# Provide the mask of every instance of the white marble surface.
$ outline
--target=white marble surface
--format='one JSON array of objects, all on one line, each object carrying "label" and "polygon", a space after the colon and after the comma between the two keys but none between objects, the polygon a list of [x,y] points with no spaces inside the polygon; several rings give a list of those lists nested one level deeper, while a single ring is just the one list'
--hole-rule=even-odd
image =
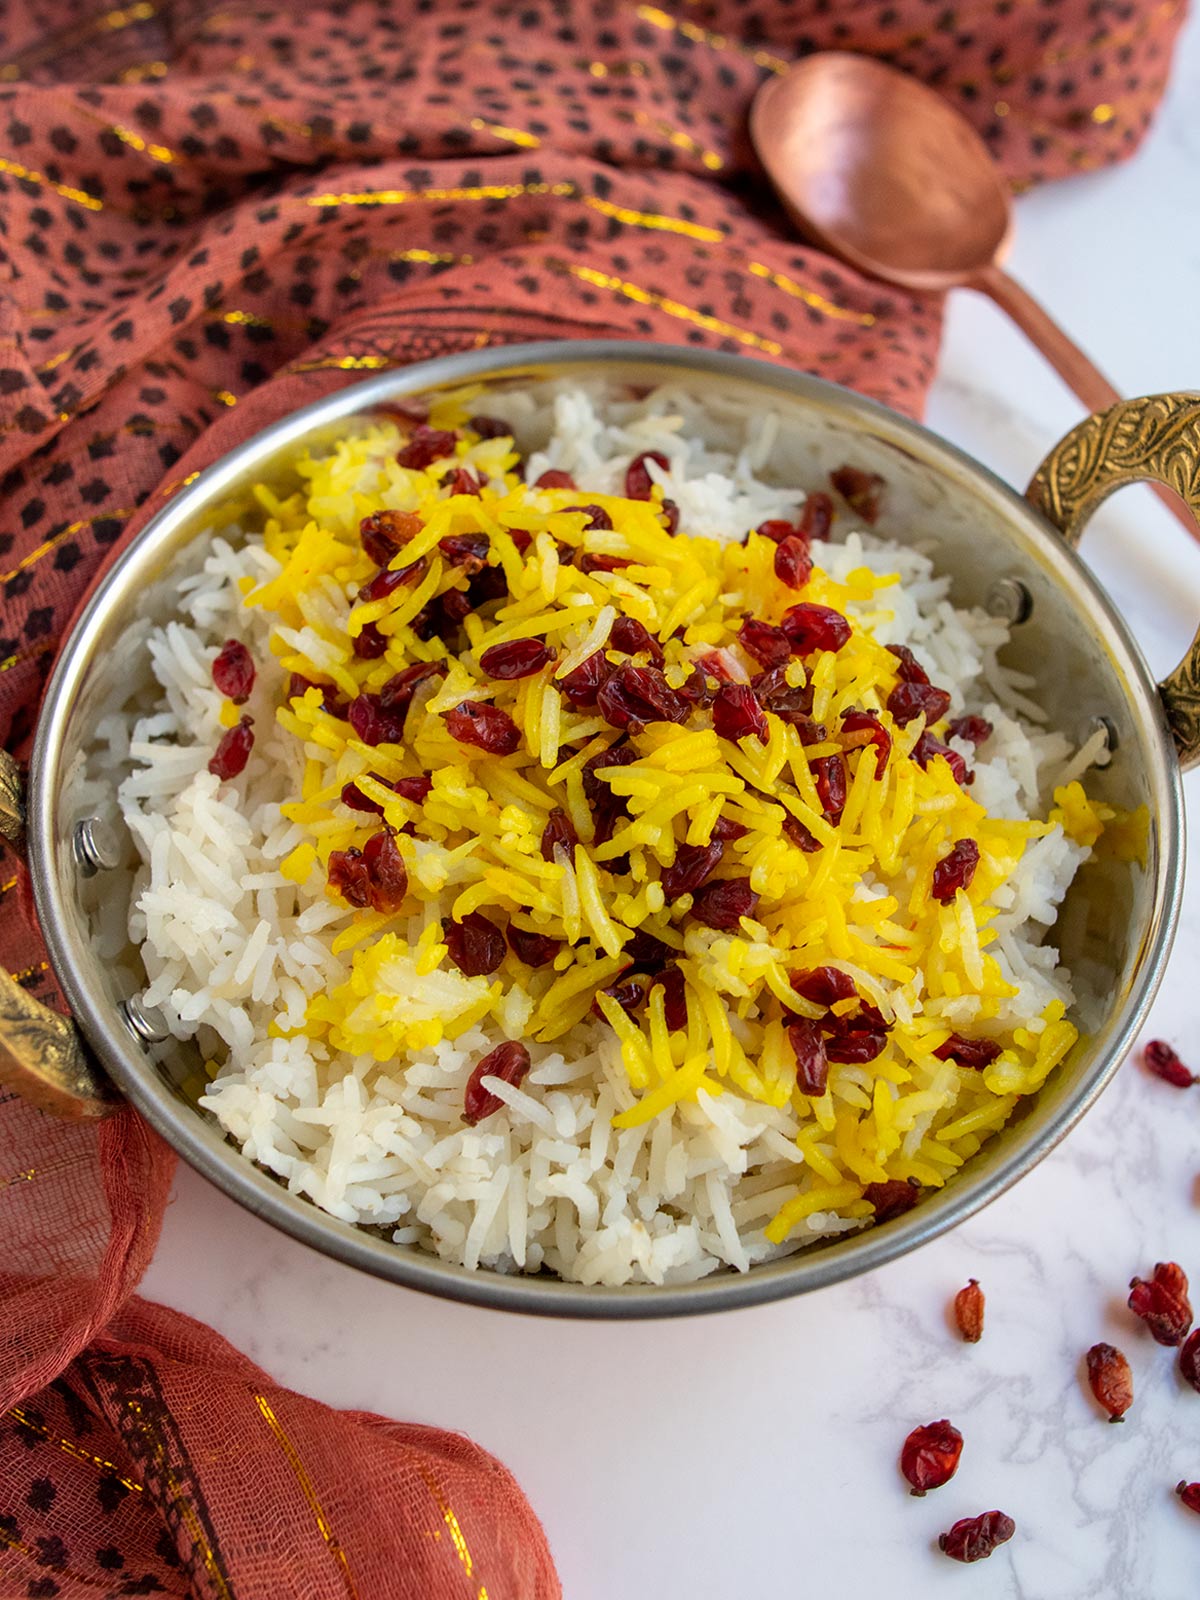
[{"label": "white marble surface", "polygon": [[[1199,1089],[1184,1097],[1129,1064],[1084,1124],[1027,1180],[957,1232],[865,1279],[785,1304],[702,1319],[625,1326],[554,1323],[449,1305],[360,1276],[271,1231],[183,1169],[144,1292],[209,1321],[281,1380],[333,1403],[464,1429],[510,1464],[545,1521],[569,1600],[694,1600],[754,1596],[1021,1597],[1030,1600],[1191,1600],[1198,1590],[1200,1523],[1170,1492],[1179,1477],[1200,1478],[1200,1398],[1178,1384],[1170,1355],[1134,1329],[1121,1292],[1132,1272],[1178,1257],[1200,1282]],[[1128,394],[1200,386],[1200,224],[1195,205],[1200,145],[1200,27],[1192,25],[1169,102],[1144,152],[1125,169],[1063,184],[1022,201],[1013,266]],[[989,304],[958,295],[929,422],[1018,485],[1079,414],[1077,403]],[[1143,490],[1123,494],[1093,526],[1086,555],[1123,605],[1155,669],[1173,665],[1200,615],[1200,553]],[[1200,1051],[1194,976],[1200,956],[1200,869],[1192,864],[1175,955],[1149,1029]],[[894,1462],[910,1425],[949,1415],[967,1438],[962,1466],[952,1484],[922,1501],[907,1497]],[[1080,1387],[1081,1353],[1102,1337],[1124,1346],[1133,1364],[1138,1397],[1125,1427],[1107,1428]],[[998,1506],[1018,1521],[1014,1542],[968,1574],[937,1553],[935,1536],[955,1519]],[[981,1278],[989,1297],[985,1341],[964,1347],[947,1325],[948,1300],[970,1274]],[[1194,836],[1200,839],[1200,773],[1187,784]]]}]

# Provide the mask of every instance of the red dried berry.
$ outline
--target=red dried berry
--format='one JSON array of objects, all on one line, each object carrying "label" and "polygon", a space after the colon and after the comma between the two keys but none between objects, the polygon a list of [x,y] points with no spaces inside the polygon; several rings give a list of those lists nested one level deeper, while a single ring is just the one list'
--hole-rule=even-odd
[{"label": "red dried berry", "polygon": [[1192,1511],[1200,1514],[1200,1482],[1188,1483],[1184,1480],[1180,1480],[1176,1487],[1176,1491],[1185,1506]]},{"label": "red dried berry", "polygon": [[809,602],[802,602],[786,610],[781,620],[781,627],[789,639],[794,653],[803,656],[818,650],[836,652],[846,644],[851,635],[851,625],[841,613],[832,608]]},{"label": "red dried berry", "polygon": [[682,844],[678,847],[673,864],[662,871],[661,884],[668,903],[687,893],[693,893],[707,881],[723,857],[725,847],[720,840],[714,839],[707,845]]},{"label": "red dried berry", "polygon": [[370,875],[362,850],[352,846],[345,850],[335,850],[330,853],[327,866],[327,883],[329,888],[356,909],[367,909],[370,905]]},{"label": "red dried berry", "polygon": [[356,603],[369,603],[390,597],[402,587],[412,585],[420,580],[427,569],[427,560],[421,557],[418,561],[397,569],[383,568],[357,592]]},{"label": "red dried berry", "polygon": [[523,556],[527,553],[532,543],[532,536],[527,530],[519,529],[509,529],[509,536],[518,553]]},{"label": "red dried berry", "polygon": [[821,847],[820,843],[807,827],[797,818],[789,814],[783,819],[782,830],[789,841],[806,854],[816,853]]},{"label": "red dried berry", "polygon": [[759,525],[754,531],[760,536],[769,540],[777,545],[781,544],[786,538],[797,535],[797,525],[785,519],[768,519]]},{"label": "red dried berry", "polygon": [[599,689],[615,669],[608,661],[603,651],[597,651],[588,657],[577,667],[556,682],[558,689],[575,707],[590,708],[595,706]]},{"label": "red dried berry", "polygon": [[914,683],[902,681],[893,688],[886,703],[888,710],[899,725],[904,726],[924,713],[927,726],[931,726],[942,718],[949,709],[951,698],[948,692],[931,684]]},{"label": "red dried berry", "polygon": [[490,754],[507,755],[514,753],[519,747],[521,738],[520,731],[509,715],[501,709],[487,702],[464,701],[444,714],[444,719],[451,736],[459,742],[476,747]]},{"label": "red dried berry", "polygon": [[628,616],[621,616],[614,624],[609,637],[609,647],[633,655],[644,652],[650,655],[653,662],[660,665],[664,658],[662,647],[659,642],[642,623]]},{"label": "red dried berry", "polygon": [[531,1058],[526,1046],[512,1041],[505,1041],[488,1053],[474,1068],[467,1083],[464,1100],[463,1121],[472,1127],[501,1108],[504,1103],[494,1093],[482,1087],[483,1077],[492,1077],[517,1087],[530,1070]]},{"label": "red dried berry", "polygon": [[993,724],[981,715],[969,714],[952,720],[948,725],[948,736],[962,739],[978,747],[992,736]]},{"label": "red dried berry", "polygon": [[1165,1081],[1179,1088],[1187,1088],[1200,1081],[1181,1060],[1173,1048],[1164,1041],[1154,1040],[1147,1043],[1143,1051],[1143,1061],[1148,1070]]},{"label": "red dried berry", "polygon": [[448,535],[439,540],[438,548],[445,557],[448,565],[463,570],[470,576],[482,570],[486,563],[490,548],[490,538],[485,534]]},{"label": "red dried berry", "polygon": [[815,1004],[829,1008],[837,1002],[856,997],[857,990],[853,980],[845,972],[830,966],[822,966],[815,969],[800,970],[790,974],[790,984],[797,994]]},{"label": "red dried berry", "polygon": [[759,895],[751,889],[749,876],[707,882],[696,892],[691,909],[691,916],[706,926],[721,931],[731,931],[738,928],[743,917],[752,917],[759,901]]},{"label": "red dried berry", "polygon": [[977,1280],[973,1278],[955,1295],[954,1306],[955,1322],[964,1341],[972,1343],[979,1342],[983,1331],[985,1304],[984,1294]]},{"label": "red dried berry", "polygon": [[830,822],[836,823],[845,807],[847,792],[847,778],[844,758],[840,754],[814,759],[811,768],[819,800],[824,814]]},{"label": "red dried berry", "polygon": [[844,747],[848,749],[863,747],[869,744],[874,746],[876,778],[882,776],[889,759],[892,743],[890,735],[873,713],[852,710],[843,717],[840,731]]},{"label": "red dried berry", "polygon": [[746,618],[739,631],[738,640],[747,653],[767,668],[782,667],[791,657],[791,643],[782,629],[753,618]]},{"label": "red dried berry", "polygon": [[434,780],[426,774],[394,780],[392,787],[399,796],[417,804],[422,804],[432,789]]},{"label": "red dried berry", "polygon": [[686,982],[682,969],[673,964],[666,966],[652,978],[650,988],[661,985],[664,992],[664,1020],[669,1031],[683,1031],[687,1029],[688,1017]]},{"label": "red dried berry", "polygon": [[535,482],[534,487],[542,489],[575,489],[577,486],[571,474],[558,469],[546,469]]},{"label": "red dried berry", "polygon": [[222,647],[212,665],[212,676],[214,684],[218,691],[238,705],[244,704],[250,696],[256,676],[254,663],[246,645],[239,640],[229,639]]},{"label": "red dried berry", "polygon": [[664,497],[661,504],[661,510],[666,532],[669,536],[674,536],[677,532],[680,519],[679,507],[673,499]]},{"label": "red dried berry", "polygon": [[1143,1320],[1156,1342],[1166,1346],[1177,1346],[1182,1343],[1192,1325],[1192,1309],[1188,1296],[1188,1281],[1185,1273],[1175,1262],[1156,1264],[1151,1280],[1131,1279],[1128,1307]]},{"label": "red dried berry", "polygon": [[291,673],[287,694],[288,700],[303,696],[311,688],[318,688],[322,696],[322,708],[329,714],[340,719],[345,719],[348,714],[349,703],[337,694],[333,687],[329,685],[317,684],[297,673]]},{"label": "red dried berry", "polygon": [[1124,1354],[1110,1344],[1101,1342],[1090,1348],[1086,1355],[1086,1367],[1089,1385],[1096,1402],[1107,1412],[1110,1423],[1121,1422],[1133,1399],[1133,1385],[1131,1369]]},{"label": "red dried berry", "polygon": [[378,695],[362,693],[348,707],[348,719],[357,737],[366,745],[374,747],[382,743],[399,743],[403,734],[404,708],[384,708]]},{"label": "red dried berry", "polygon": [[583,531],[597,530],[602,531],[611,531],[613,527],[611,516],[603,507],[593,504],[579,506],[573,506],[564,509],[572,513],[584,515],[587,519],[583,526]]},{"label": "red dried berry", "polygon": [[798,531],[809,540],[819,539],[823,540],[827,538],[832,524],[834,513],[833,502],[829,495],[822,491],[817,491],[808,496],[803,506]]},{"label": "red dried berry", "polygon": [[223,781],[238,775],[244,770],[254,743],[254,734],[252,730],[253,718],[243,715],[238,724],[226,731],[220,741],[214,754],[208,763],[209,772]]},{"label": "red dried berry", "polygon": [[753,735],[765,744],[768,738],[768,726],[765,714],[750,687],[744,684],[726,683],[721,686],[714,699],[712,706],[713,728],[719,736],[734,742]]},{"label": "red dried berry", "polygon": [[933,1052],[935,1058],[944,1061],[951,1060],[963,1067],[979,1070],[986,1069],[1001,1053],[1002,1046],[994,1040],[983,1038],[970,1039],[953,1032],[948,1039]]},{"label": "red dried berry", "polygon": [[446,674],[446,666],[440,662],[418,662],[403,669],[387,680],[379,692],[378,698],[381,709],[402,722],[416,691],[420,684],[432,677]]},{"label": "red dried berry", "polygon": [[710,651],[696,659],[696,667],[719,682],[737,682],[728,659],[722,651]]},{"label": "red dried berry", "polygon": [[562,946],[562,941],[532,931],[521,929],[510,923],[507,931],[508,943],[519,960],[532,968],[539,968],[551,962]]},{"label": "red dried berry", "polygon": [[1180,1374],[1187,1383],[1198,1392],[1200,1392],[1200,1327],[1189,1334],[1180,1350],[1179,1363]]},{"label": "red dried berry", "polygon": [[481,440],[513,436],[513,428],[512,424],[498,417],[482,414],[469,417],[465,426]]},{"label": "red dried berry", "polygon": [[731,842],[744,837],[749,831],[747,827],[730,818],[720,815],[713,826],[711,837],[713,841]]},{"label": "red dried berry", "polygon": [[595,553],[585,552],[579,555],[577,562],[578,569],[585,574],[617,572],[634,564],[630,559]]},{"label": "red dried berry", "polygon": [[796,1081],[801,1093],[818,1099],[825,1094],[828,1080],[828,1060],[820,1031],[816,1024],[807,1019],[801,1019],[790,1024],[787,1029],[788,1040],[796,1060]]},{"label": "red dried berry", "polygon": [[904,1180],[889,1180],[867,1184],[863,1192],[863,1197],[873,1207],[876,1223],[883,1223],[907,1212],[916,1205],[920,1195],[920,1188],[912,1179]]},{"label": "red dried berry", "polygon": [[939,757],[946,761],[957,783],[962,786],[970,782],[972,777],[962,756],[952,750],[927,731],[922,733],[911,753],[913,760],[924,769],[933,760]]},{"label": "red dried berry", "polygon": [[976,840],[964,839],[954,843],[946,855],[938,861],[934,868],[932,879],[932,897],[943,905],[953,902],[958,892],[968,890],[973,882],[980,859],[980,850]]},{"label": "red dried berry", "polygon": [[671,689],[663,673],[656,667],[625,664],[614,669],[600,687],[596,697],[597,710],[612,726],[637,733],[648,723],[663,721],[678,724],[686,722],[691,710],[689,702]]},{"label": "red dried berry", "polygon": [[460,466],[449,477],[446,484],[450,495],[464,495],[476,497],[480,497],[483,490],[478,479],[467,469]]},{"label": "red dried berry", "polygon": [[385,509],[371,513],[361,521],[359,532],[360,541],[366,553],[378,567],[386,568],[399,550],[417,534],[423,526],[422,521],[415,513]]},{"label": "red dried berry", "polygon": [[[635,1012],[642,1004],[645,998],[645,991],[642,984],[636,978],[620,979],[598,991],[611,998],[628,1014]],[[594,1000],[591,1009],[594,1015],[601,1020],[607,1020],[598,1000]]]},{"label": "red dried berry", "polygon": [[540,640],[529,638],[497,644],[484,651],[479,659],[480,668],[488,678],[503,680],[516,680],[535,674],[556,658],[556,652]]},{"label": "red dried berry", "polygon": [[[610,785],[597,775],[603,769],[628,765],[638,759],[636,750],[628,745],[619,744],[590,758],[584,763],[581,774],[584,793],[592,812],[595,843],[600,844],[608,842],[619,819],[627,814],[625,799],[614,794]],[[609,862],[610,871],[615,870],[614,864]]]},{"label": "red dried berry", "polygon": [[654,482],[647,469],[646,462],[653,462],[664,471],[670,471],[670,460],[661,452],[652,451],[640,454],[631,462],[626,472],[625,487],[626,498],[637,500],[650,500]]},{"label": "red dried berry", "polygon": [[407,893],[407,873],[402,857],[391,831],[383,829],[370,837],[363,849],[363,856],[369,879],[369,898],[372,909],[381,913],[393,913],[399,910]]},{"label": "red dried berry", "polygon": [[[343,804],[354,811],[381,815],[384,807],[375,800],[364,794],[354,781],[343,785],[340,797]],[[378,774],[369,774],[374,778],[381,780]]]},{"label": "red dried berry", "polygon": [[1011,1539],[1015,1532],[1015,1524],[1012,1518],[995,1509],[972,1518],[959,1519],[949,1531],[939,1536],[939,1547],[947,1556],[964,1563],[972,1563],[990,1556],[997,1547]]},{"label": "red dried berry", "polygon": [[829,474],[834,488],[854,511],[869,525],[873,525],[879,516],[881,493],[886,483],[882,476],[845,464]]},{"label": "red dried berry", "polygon": [[901,644],[894,644],[885,646],[889,653],[894,656],[899,664],[896,670],[898,679],[903,682],[927,685],[930,681],[928,674],[909,647]]},{"label": "red dried berry", "polygon": [[910,1485],[912,1496],[922,1497],[931,1489],[939,1488],[952,1478],[957,1469],[963,1446],[963,1436],[946,1418],[913,1429],[904,1441],[900,1458],[901,1471]]},{"label": "red dried berry", "polygon": [[496,971],[503,962],[506,946],[505,936],[496,925],[480,912],[470,912],[460,921],[449,919],[443,920],[443,934],[451,960],[466,977],[486,976]]},{"label": "red dried berry", "polygon": [[788,588],[802,589],[811,576],[813,566],[807,540],[796,534],[790,534],[777,545],[773,562],[775,577]]},{"label": "red dried berry", "polygon": [[352,644],[354,655],[359,659],[372,660],[381,658],[386,652],[389,643],[388,639],[373,622],[367,622],[353,639]]},{"label": "red dried berry", "polygon": [[549,862],[555,860],[555,850],[557,846],[563,846],[571,856],[578,841],[575,828],[568,814],[561,807],[556,807],[551,810],[541,837],[540,850],[543,859]]},{"label": "red dried berry", "polygon": [[855,1018],[855,1025],[846,1025],[846,1019],[838,1019],[838,1028],[825,1044],[828,1061],[846,1064],[865,1064],[877,1058],[887,1045],[887,1030],[881,1027],[857,1025],[859,1020]]},{"label": "red dried berry", "polygon": [[416,470],[426,469],[436,461],[453,455],[458,435],[450,430],[435,429],[422,424],[415,429],[408,442],[399,452],[396,459],[401,467]]}]

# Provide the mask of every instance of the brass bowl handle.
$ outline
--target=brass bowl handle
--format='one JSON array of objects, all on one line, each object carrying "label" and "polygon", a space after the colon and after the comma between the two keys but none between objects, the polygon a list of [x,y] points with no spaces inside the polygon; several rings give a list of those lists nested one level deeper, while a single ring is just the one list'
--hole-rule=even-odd
[{"label": "brass bowl handle", "polygon": [[[1028,499],[1056,526],[1070,545],[1078,544],[1088,518],[1111,493],[1128,484],[1151,481],[1175,490],[1200,524],[1200,395],[1179,393],[1123,401],[1082,421],[1047,454],[1026,490]],[[1183,771],[1200,764],[1200,628],[1180,665],[1158,685]]]},{"label": "brass bowl handle", "polygon": [[[0,1085],[48,1113],[70,1120],[97,1120],[116,1110],[120,1102],[112,1086],[90,1059],[74,1023],[36,1000],[7,971],[0,967]],[[19,848],[23,835],[22,785],[19,765],[9,753],[0,750],[0,835]]]}]

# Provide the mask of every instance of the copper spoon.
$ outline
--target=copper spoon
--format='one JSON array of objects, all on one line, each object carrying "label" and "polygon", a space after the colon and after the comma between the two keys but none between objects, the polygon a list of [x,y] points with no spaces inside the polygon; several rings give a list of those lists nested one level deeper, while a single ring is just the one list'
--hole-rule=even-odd
[{"label": "copper spoon", "polygon": [[[914,290],[943,290],[962,285],[987,295],[1019,326],[1091,412],[1107,409],[1122,398],[1091,360],[1000,265],[1012,237],[1013,221],[1010,193],[1002,173],[972,125],[930,87],[872,58],[848,53],[820,51],[803,59],[759,89],[750,112],[750,135],[768,177],[798,229],[828,252],[869,276]],[[1165,489],[1162,498],[1195,539],[1200,532],[1191,517]]]}]

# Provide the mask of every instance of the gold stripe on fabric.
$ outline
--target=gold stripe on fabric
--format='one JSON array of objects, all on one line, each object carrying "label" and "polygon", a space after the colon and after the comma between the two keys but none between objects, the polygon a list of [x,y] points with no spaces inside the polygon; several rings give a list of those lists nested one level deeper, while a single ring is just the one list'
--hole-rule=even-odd
[{"label": "gold stripe on fabric", "polygon": [[33,565],[43,556],[56,546],[59,541],[76,533],[96,522],[108,518],[124,518],[132,515],[137,507],[132,507],[100,512],[91,517],[71,524],[43,542],[27,555],[13,569],[0,574],[0,584],[6,583],[17,574]]},{"label": "gold stripe on fabric", "polygon": [[0,896],[5,894],[15,887],[19,880],[15,875],[6,882],[0,885]]},{"label": "gold stripe on fabric", "polygon": [[481,118],[475,117],[470,120],[470,127],[475,131],[488,133],[493,136],[523,148],[539,148],[542,142],[537,136],[522,130],[488,122]]},{"label": "gold stripe on fabric", "polygon": [[133,85],[148,81],[160,79],[166,76],[169,70],[169,64],[163,60],[152,60],[125,68],[119,75],[117,81],[122,84]]},{"label": "gold stripe on fabric", "polygon": [[346,1592],[351,1600],[358,1600],[358,1593],[351,1574],[346,1554],[330,1525],[310,1477],[297,1450],[283,1428],[265,1396],[257,1393],[254,1398],[261,1415],[280,1448],[314,1517],[319,1532],[340,1570]]},{"label": "gold stripe on fabric", "polygon": [[60,365],[74,354],[78,346],[72,346],[66,348],[35,368],[39,375],[44,375],[53,371]]},{"label": "gold stripe on fabric", "polygon": [[782,354],[782,346],[773,340],[765,339],[751,331],[726,322],[675,300],[645,289],[628,281],[593,269],[567,263],[568,274],[597,287],[608,289],[636,303],[652,307],[679,319],[773,355]]},{"label": "gold stripe on fabric", "polygon": [[674,127],[671,123],[653,117],[641,110],[629,111],[619,110],[616,114],[619,120],[628,120],[639,126],[650,128],[664,137],[671,146],[699,157],[703,166],[710,171],[721,171],[725,164],[723,158],[716,152],[702,145],[687,133]]},{"label": "gold stripe on fabric", "polygon": [[0,158],[0,172],[9,174],[19,179],[47,186],[63,197],[79,204],[90,210],[99,211],[103,209],[103,202],[96,197],[76,188],[55,182],[43,174],[8,159]]},{"label": "gold stripe on fabric", "polygon": [[232,407],[238,405],[238,397],[228,390],[221,389],[212,391],[213,398],[226,407]]},{"label": "gold stripe on fabric", "polygon": [[770,52],[747,45],[740,41],[712,32],[684,19],[678,18],[654,6],[643,4],[636,7],[637,18],[661,29],[677,32],[693,42],[702,43],[717,51],[731,50],[747,56],[758,65],[776,73],[786,72],[791,63]]},{"label": "gold stripe on fabric", "polygon": [[[473,1580],[475,1576],[473,1559],[463,1531],[455,1513],[435,1478],[423,1465],[420,1470],[450,1535],[451,1541],[466,1576]],[[490,1600],[486,1586],[481,1582],[476,1593],[475,1600]]]},{"label": "gold stripe on fabric", "polygon": [[[38,1435],[77,1461],[95,1466],[98,1470],[113,1474],[118,1482],[126,1488],[139,1494],[145,1491],[143,1485],[122,1475],[114,1463],[83,1449],[65,1437],[57,1437],[46,1427],[34,1421],[19,1407],[13,1407],[7,1414],[22,1427]],[[30,1169],[7,1181],[32,1178],[36,1169]]]},{"label": "gold stripe on fabric", "polygon": [[55,646],[53,640],[43,643],[36,647],[26,651],[16,652],[0,660],[0,675],[27,661],[34,660],[54,650]]},{"label": "gold stripe on fabric", "polygon": [[470,201],[513,198],[525,195],[573,196],[578,191],[572,183],[533,183],[528,184],[490,185],[412,190],[386,190],[328,194],[304,197],[306,205],[327,208],[345,205],[385,205],[424,202]]},{"label": "gold stripe on fabric", "polygon": [[372,355],[331,357],[293,364],[288,370],[295,372],[302,372],[335,368],[346,370],[380,370],[407,363],[402,363],[387,357]]},{"label": "gold stripe on fabric", "polygon": [[725,235],[715,228],[662,214],[640,212],[585,194],[580,197],[585,205],[603,215],[627,225],[676,233],[705,242],[720,243],[725,242]]},{"label": "gold stripe on fabric", "polygon": [[34,975],[48,970],[48,961],[43,961],[30,966],[20,972],[11,972],[10,976],[15,982],[20,983]]},{"label": "gold stripe on fabric", "polygon": [[785,275],[757,261],[747,262],[747,272],[768,282],[773,286],[805,303],[829,317],[854,322],[865,327],[873,326],[877,320],[873,313],[865,312],[856,312],[837,305]]}]

